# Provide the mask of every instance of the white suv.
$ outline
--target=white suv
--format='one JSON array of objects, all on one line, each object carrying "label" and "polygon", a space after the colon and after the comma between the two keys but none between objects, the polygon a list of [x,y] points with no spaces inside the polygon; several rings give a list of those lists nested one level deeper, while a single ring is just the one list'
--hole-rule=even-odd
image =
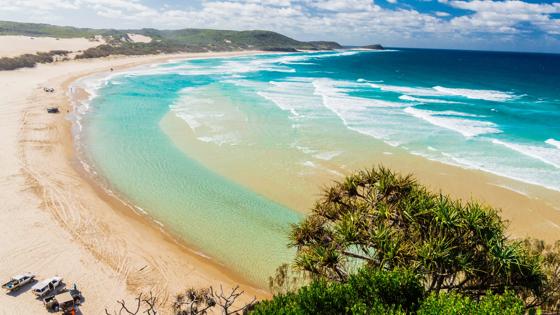
[{"label": "white suv", "polygon": [[54,291],[62,282],[62,277],[55,276],[55,277],[50,278],[42,281],[36,284],[32,287],[32,292],[36,295],[40,297],[41,297],[45,295],[50,292]]}]

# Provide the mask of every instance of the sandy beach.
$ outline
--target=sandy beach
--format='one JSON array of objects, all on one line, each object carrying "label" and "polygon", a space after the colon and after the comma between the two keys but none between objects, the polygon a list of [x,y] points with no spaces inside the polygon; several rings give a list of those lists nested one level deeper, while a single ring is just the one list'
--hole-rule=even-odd
[{"label": "sandy beach", "polygon": [[[23,272],[33,272],[40,279],[56,275],[62,276],[69,287],[75,282],[83,292],[86,300],[81,309],[84,314],[100,314],[105,307],[114,307],[116,298],[132,301],[136,293],[151,291],[157,294],[161,303],[168,303],[174,294],[187,287],[199,287],[222,284],[228,287],[240,283],[249,296],[266,297],[268,292],[247,285],[241,278],[177,242],[157,225],[136,213],[100,188],[83,171],[75,155],[70,122],[65,116],[72,110],[67,91],[71,83],[82,77],[105,72],[112,68],[117,71],[140,65],[190,57],[231,56],[241,53],[228,53],[188,54],[159,56],[121,57],[63,62],[38,66],[32,69],[0,72],[0,130],[1,138],[0,169],[0,198],[4,201],[0,209],[0,220],[4,235],[0,240],[0,264],[3,278]],[[523,185],[527,194],[516,193],[517,182],[474,170],[468,170],[432,161],[380,144],[375,151],[364,152],[363,156],[376,158],[354,161],[353,167],[366,167],[378,162],[400,171],[415,173],[420,181],[431,187],[464,199],[479,199],[502,209],[503,218],[510,221],[509,232],[515,237],[531,236],[551,241],[556,240],[560,234],[560,193],[529,185]],[[0,294],[0,314],[45,313],[42,303],[24,290],[16,295]],[[289,206],[305,209],[310,201],[301,194],[318,194],[318,188],[278,194],[277,187],[269,186],[259,192],[277,201],[296,200]],[[204,163],[204,156],[220,153],[203,147],[194,157]],[[62,113],[58,115],[48,115],[45,108],[58,105]],[[323,176],[311,182],[327,183],[337,177]],[[248,178],[244,184],[259,191],[253,179]],[[55,93],[44,93],[43,87],[55,88]],[[235,174],[224,174],[236,179]]]},{"label": "sandy beach", "polygon": [[[243,285],[243,281],[222,267],[182,246],[158,227],[139,216],[115,199],[105,194],[82,174],[74,154],[71,131],[71,123],[65,116],[72,109],[66,92],[70,83],[81,77],[108,70],[112,67],[117,70],[148,63],[162,62],[171,59],[201,56],[233,55],[239,53],[191,54],[159,56],[123,57],[65,62],[38,66],[32,69],[0,72],[1,102],[0,111],[2,142],[0,180],[1,186],[0,197],[3,201],[0,213],[0,221],[4,235],[0,241],[0,262],[3,279],[24,272],[34,272],[40,280],[55,275],[61,275],[68,287],[75,283],[83,292],[86,300],[81,309],[84,314],[99,314],[107,307],[114,307],[116,299],[132,300],[136,293],[151,291],[158,295],[160,302],[165,303],[179,291],[188,287],[199,287],[222,284],[227,288],[239,282],[249,295],[266,296],[266,292]],[[15,295],[0,294],[0,314],[45,313],[43,304],[24,289]],[[62,113],[58,115],[48,115],[45,109],[50,106],[58,106]],[[55,93],[44,93],[43,87],[54,87]]]}]

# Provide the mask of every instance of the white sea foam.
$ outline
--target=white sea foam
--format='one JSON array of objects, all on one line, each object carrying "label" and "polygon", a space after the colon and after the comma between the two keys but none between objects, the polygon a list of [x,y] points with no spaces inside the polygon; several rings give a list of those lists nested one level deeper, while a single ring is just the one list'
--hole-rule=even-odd
[{"label": "white sea foam", "polygon": [[551,139],[548,139],[544,142],[555,147],[559,149],[560,149],[560,141],[550,138]]},{"label": "white sea foam", "polygon": [[447,111],[437,111],[435,115],[441,116],[440,115],[446,116],[450,116],[469,117],[480,117],[478,118],[485,117],[485,116],[461,112],[449,110],[445,110]]},{"label": "white sea foam", "polygon": [[408,94],[416,96],[445,96],[445,94],[437,91],[432,88],[422,87],[417,87],[399,86],[383,84],[375,83],[370,84],[371,88],[379,89],[382,91],[399,93]]},{"label": "white sea foam", "polygon": [[[463,135],[464,137],[469,138],[485,134],[501,133],[502,132],[495,124],[491,122],[459,118],[455,117],[456,112],[451,113],[454,115],[446,115],[445,112],[441,112],[417,109],[418,108],[408,107],[403,111],[413,116],[429,122],[431,124],[457,132]],[[469,116],[461,115],[464,117],[471,117]]]},{"label": "white sea foam", "polygon": [[520,153],[524,155],[541,161],[545,163],[553,166],[560,169],[560,150],[557,146],[556,148],[545,147],[534,145],[522,144],[507,142],[495,139],[491,141],[492,143],[504,146],[510,149]]},{"label": "white sea foam", "polygon": [[307,167],[313,168],[317,168],[318,167],[314,162],[310,161],[306,161],[301,164]]},{"label": "white sea foam", "polygon": [[514,188],[508,185],[503,184],[491,183],[491,185],[515,192],[516,193],[526,196],[530,196],[529,195],[526,191],[523,191],[519,189]]},{"label": "white sea foam", "polygon": [[428,103],[447,104],[461,104],[461,102],[452,101],[448,100],[440,99],[420,98],[411,96],[409,95],[402,95],[398,98],[402,100],[409,101],[423,103]]},{"label": "white sea foam", "polygon": [[281,109],[289,112],[294,116],[300,116],[300,115],[297,111],[294,105],[294,101],[293,97],[290,96],[277,93],[261,92],[257,92],[258,95],[270,101],[275,104]]},{"label": "white sea foam", "polygon": [[345,93],[351,91],[344,86],[354,84],[351,82],[339,82],[328,79],[318,79],[313,81],[313,84],[315,88],[315,94],[320,96],[323,98],[323,102],[328,108],[333,109],[336,113],[340,113],[342,111],[366,107],[402,107],[406,104],[394,102],[376,99],[363,98],[351,96]]},{"label": "white sea foam", "polygon": [[221,146],[226,144],[229,145],[235,145],[239,144],[239,140],[235,134],[231,133],[227,134],[221,134],[210,136],[203,136],[197,137],[198,140],[204,142],[208,143],[212,143]]},{"label": "white sea foam", "polygon": [[174,103],[169,106],[172,112],[179,118],[186,122],[188,126],[192,129],[196,137],[199,141],[216,144],[221,146],[225,144],[232,145],[236,145],[240,143],[240,137],[234,132],[227,131],[225,127],[231,120],[242,119],[235,111],[224,113],[223,108],[217,107],[215,101],[212,97],[208,97],[208,91],[204,88],[194,88],[191,87],[182,89],[179,93],[179,97]]},{"label": "white sea foam", "polygon": [[295,142],[291,144],[291,147],[295,148],[300,151],[304,153],[305,154],[312,154],[318,151],[313,149],[312,149],[308,147],[302,146],[297,144],[297,142]]},{"label": "white sea foam", "polygon": [[323,152],[313,155],[316,158],[322,160],[330,160],[339,155],[342,154],[342,151],[326,151],[328,152]]},{"label": "white sea foam", "polygon": [[398,102],[394,102],[382,100],[362,98],[348,95],[347,93],[351,91],[348,87],[354,86],[356,82],[338,81],[322,78],[317,79],[312,82],[315,89],[314,94],[321,97],[323,106],[327,108],[337,115],[342,121],[346,127],[352,130],[384,141],[389,144],[395,146],[402,144],[400,139],[395,139],[392,135],[399,131],[399,116],[403,116],[398,109],[403,108],[406,104]]},{"label": "white sea foam", "polygon": [[269,86],[262,91],[257,92],[258,95],[268,100],[274,104],[279,108],[290,113],[292,119],[297,120],[317,114],[317,109],[322,108],[319,98],[313,94],[314,89],[309,79],[303,78],[291,78],[286,81],[275,81],[269,82]]},{"label": "white sea foam", "polygon": [[[460,97],[470,99],[474,99],[499,102],[505,102],[519,97],[512,93],[494,90],[475,89],[457,88],[450,88],[441,86],[427,87],[421,87],[399,86],[373,83],[369,85],[373,88],[388,92],[401,93],[405,96],[404,100],[424,102],[428,100],[413,99],[413,96],[449,97]],[[429,101],[432,103],[438,102],[433,99]]]},{"label": "white sea foam", "polygon": [[341,51],[334,53],[308,53],[284,55],[270,58],[262,58],[259,56],[248,56],[240,58],[207,58],[217,60],[216,66],[199,65],[186,60],[181,61],[179,60],[151,67],[143,67],[126,72],[128,76],[173,74],[184,75],[210,75],[229,76],[261,71],[280,72],[293,73],[297,71],[289,66],[296,64],[312,64],[306,61],[317,59],[353,55],[359,53],[358,51]]},{"label": "white sea foam", "polygon": [[512,93],[493,90],[480,90],[474,89],[454,88],[450,88],[439,86],[434,86],[433,89],[446,95],[464,97],[470,99],[475,99],[491,101],[502,102],[510,100],[517,97]]}]

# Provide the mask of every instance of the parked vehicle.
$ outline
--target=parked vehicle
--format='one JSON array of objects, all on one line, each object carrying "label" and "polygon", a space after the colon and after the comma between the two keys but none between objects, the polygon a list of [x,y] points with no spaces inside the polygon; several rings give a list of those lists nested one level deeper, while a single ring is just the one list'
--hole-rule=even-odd
[{"label": "parked vehicle", "polygon": [[11,278],[8,282],[2,285],[2,288],[5,289],[10,292],[15,291],[19,289],[25,285],[29,283],[34,279],[35,275],[34,275],[30,273],[26,273],[24,274],[16,275]]},{"label": "parked vehicle", "polygon": [[77,288],[75,284],[73,289],[65,291],[56,295],[53,295],[46,298],[43,301],[47,310],[52,312],[56,312],[61,311],[65,314],[75,314],[76,308],[81,303],[82,299],[81,292]]},{"label": "parked vehicle", "polygon": [[42,281],[36,284],[32,287],[32,292],[36,295],[40,297],[44,296],[49,293],[54,292],[57,287],[62,283],[62,277],[55,276]]},{"label": "parked vehicle", "polygon": [[56,114],[60,112],[58,107],[49,107],[48,109],[47,107],[47,112],[51,114]]}]

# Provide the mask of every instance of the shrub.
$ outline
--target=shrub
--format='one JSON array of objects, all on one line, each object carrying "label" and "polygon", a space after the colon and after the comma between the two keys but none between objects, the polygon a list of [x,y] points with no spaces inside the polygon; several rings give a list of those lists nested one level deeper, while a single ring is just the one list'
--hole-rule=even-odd
[{"label": "shrub", "polygon": [[417,277],[409,271],[401,270],[382,272],[364,268],[355,275],[351,276],[347,283],[328,282],[324,279],[313,281],[310,285],[302,287],[296,292],[276,295],[272,300],[259,302],[251,314],[404,314],[410,310],[414,310],[423,294],[423,289]]},{"label": "shrub", "polygon": [[30,68],[34,67],[37,63],[50,63],[54,61],[54,56],[65,56],[70,52],[62,50],[54,50],[49,52],[41,52],[34,54],[25,54],[15,57],[10,58],[6,57],[0,58],[0,71],[5,70],[13,70],[26,67]]},{"label": "shrub", "polygon": [[325,190],[323,198],[318,201],[306,219],[292,228],[290,244],[298,249],[294,266],[307,272],[314,278],[345,282],[356,267],[361,265],[380,270],[403,268],[411,269],[422,277],[423,285],[430,291],[456,291],[476,297],[490,290],[500,293],[509,288],[519,292],[529,292],[533,295],[538,295],[545,278],[537,255],[528,251],[522,243],[510,240],[505,235],[505,225],[494,208],[475,202],[463,203],[448,196],[432,193],[410,176],[402,176],[382,167],[358,172],[349,176],[344,180]]},{"label": "shrub", "polygon": [[453,315],[494,315],[503,314],[512,315],[517,314],[521,315],[525,313],[524,303],[509,290],[504,295],[496,295],[489,292],[483,296],[478,301],[466,296],[461,295],[457,293],[449,293],[431,294],[421,305],[417,313],[419,315],[434,315],[438,314]]}]

